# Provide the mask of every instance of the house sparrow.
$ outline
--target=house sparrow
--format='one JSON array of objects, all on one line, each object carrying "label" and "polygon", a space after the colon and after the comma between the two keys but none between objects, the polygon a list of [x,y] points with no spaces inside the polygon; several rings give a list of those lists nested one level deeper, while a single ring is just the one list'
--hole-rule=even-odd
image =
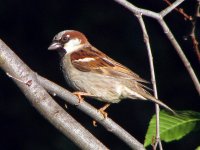
[{"label": "house sparrow", "polygon": [[146,83],[148,82],[141,78],[135,73],[126,67],[112,59],[102,52],[90,44],[85,35],[80,32],[73,30],[66,30],[59,33],[53,38],[53,43],[49,46],[48,50],[57,50],[61,57],[61,64],[63,73],[66,80],[71,87],[78,91],[74,93],[81,100],[83,96],[89,96],[101,101],[108,103],[99,110],[106,118],[107,114],[104,110],[109,107],[110,103],[117,103],[124,99],[132,99],[149,100],[162,106],[172,112],[174,112],[171,108],[153,96],[147,91],[148,87],[147,87],[141,83]]}]

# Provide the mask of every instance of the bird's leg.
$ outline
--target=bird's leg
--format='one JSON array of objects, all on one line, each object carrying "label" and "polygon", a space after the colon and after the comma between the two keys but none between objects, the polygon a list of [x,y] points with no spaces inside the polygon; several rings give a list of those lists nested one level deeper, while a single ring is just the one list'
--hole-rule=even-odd
[{"label": "bird's leg", "polygon": [[[104,118],[107,118],[108,115],[109,114],[104,111],[111,105],[107,103],[107,104],[102,107],[103,108],[98,109],[98,113],[99,112],[102,114]],[[97,124],[96,126],[96,122],[97,121],[93,120],[93,126],[95,126],[96,128]]]},{"label": "bird's leg", "polygon": [[78,97],[79,101],[78,103],[80,103],[84,100],[82,96],[93,96],[91,94],[84,92],[79,92],[81,91],[77,92],[73,92],[74,95]]},{"label": "bird's leg", "polygon": [[102,107],[103,108],[98,109],[98,111],[105,117],[103,118],[107,118],[108,114],[104,111],[111,105],[107,103],[107,104]]}]

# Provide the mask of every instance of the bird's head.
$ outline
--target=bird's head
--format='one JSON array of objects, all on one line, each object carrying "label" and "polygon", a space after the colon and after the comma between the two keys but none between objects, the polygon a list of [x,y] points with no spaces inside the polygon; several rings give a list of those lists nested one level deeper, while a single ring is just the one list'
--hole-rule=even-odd
[{"label": "bird's head", "polygon": [[81,47],[90,43],[88,41],[84,34],[78,31],[72,30],[66,30],[61,32],[60,32],[56,35],[55,36],[53,39],[52,43],[51,44],[48,48],[48,50],[63,50],[66,52],[64,53],[69,53],[73,52],[77,50]]}]

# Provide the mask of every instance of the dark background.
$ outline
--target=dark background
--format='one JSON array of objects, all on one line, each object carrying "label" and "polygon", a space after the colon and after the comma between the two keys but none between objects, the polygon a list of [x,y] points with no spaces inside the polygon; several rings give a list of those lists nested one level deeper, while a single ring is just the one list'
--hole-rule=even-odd
[{"label": "dark background", "polygon": [[[84,33],[92,44],[116,60],[133,70],[146,80],[150,80],[150,72],[146,48],[144,44],[141,29],[135,16],[123,7],[116,3],[110,0],[50,0],[46,1],[34,0],[1,0],[0,9],[0,38],[9,45],[20,58],[37,73],[71,90],[66,84],[59,67],[59,60],[56,52],[46,51],[54,35],[63,30],[70,29],[78,30]],[[0,139],[0,149],[5,150],[55,150],[78,149],[74,144],[65,137],[38,113],[30,104],[25,97],[12,81],[0,69]],[[198,95],[191,79],[183,64],[169,41],[156,21],[150,18],[144,17],[150,38],[151,45],[153,53],[159,97],[167,104],[176,110],[190,110],[199,111],[200,105]],[[154,113],[154,104],[149,102],[125,100],[118,104],[113,104],[108,110],[109,116],[141,142],[143,143],[149,120]],[[174,10],[165,19],[180,44],[195,70],[198,76],[200,75],[197,58],[195,57],[189,36],[191,29],[191,22],[183,19],[185,18]],[[100,126],[96,128],[92,126],[92,119],[69,104],[67,111],[107,146],[112,149],[129,149],[126,145],[113,135]],[[194,149],[199,146],[200,132],[194,132],[184,137],[182,140],[168,143],[163,143],[164,149]],[[156,0],[132,0],[131,2],[139,7],[148,9],[158,12],[168,6],[162,1]],[[189,0],[184,2],[181,6],[189,15],[193,15],[195,7],[195,0]],[[88,99],[87,101],[98,108],[104,104]],[[63,101],[57,98],[55,99],[64,106]],[[200,32],[198,27],[197,31],[198,37]]]}]

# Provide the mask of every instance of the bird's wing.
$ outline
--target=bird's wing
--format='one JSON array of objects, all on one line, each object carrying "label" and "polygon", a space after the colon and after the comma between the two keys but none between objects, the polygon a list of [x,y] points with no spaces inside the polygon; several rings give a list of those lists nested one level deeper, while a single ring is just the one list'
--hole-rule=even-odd
[{"label": "bird's wing", "polygon": [[86,46],[88,47],[84,47],[81,49],[72,53],[71,54],[70,56],[72,64],[75,68],[81,71],[86,72],[91,72],[99,74],[103,74],[106,76],[108,76],[116,78],[121,78],[133,80],[141,82],[149,83],[148,82],[141,78],[135,73],[126,67],[119,63],[115,61],[109,57],[105,54],[101,52],[95,48],[90,46]]}]

